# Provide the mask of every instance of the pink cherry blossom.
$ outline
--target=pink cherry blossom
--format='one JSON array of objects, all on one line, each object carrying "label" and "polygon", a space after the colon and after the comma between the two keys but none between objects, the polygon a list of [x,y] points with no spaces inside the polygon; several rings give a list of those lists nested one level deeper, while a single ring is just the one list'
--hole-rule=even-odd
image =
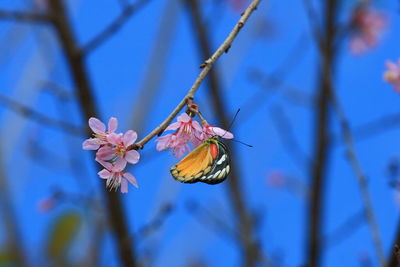
[{"label": "pink cherry blossom", "polygon": [[97,173],[102,179],[106,179],[106,186],[111,190],[117,190],[118,187],[121,187],[121,193],[128,193],[128,182],[137,187],[138,187],[137,181],[133,175],[129,173],[123,171],[126,166],[126,160],[119,158],[113,164],[108,162],[99,162],[106,168]]},{"label": "pink cherry blossom", "polygon": [[212,126],[205,120],[204,119],[202,123],[203,125],[202,131],[199,138],[202,142],[203,141],[214,136],[219,136],[225,139],[231,139],[234,137],[232,133],[228,131],[221,128],[214,126]]},{"label": "pink cherry blossom", "polygon": [[391,83],[396,91],[400,93],[400,59],[398,59],[397,65],[395,62],[387,61],[386,64],[387,69],[384,74],[384,77],[383,77],[386,82]]},{"label": "pink cherry blossom", "polygon": [[376,45],[381,37],[384,30],[387,26],[387,17],[385,13],[372,9],[366,6],[362,6],[355,9],[353,13],[352,20],[352,30],[353,30],[350,41],[350,50],[355,54],[359,54],[363,53],[367,51]]},{"label": "pink cherry blossom", "polygon": [[157,143],[156,148],[159,152],[160,151],[168,149],[172,149],[171,150],[175,157],[179,158],[185,153],[190,151],[190,148],[187,143],[183,140],[178,138],[177,133],[173,133],[175,134],[168,134],[164,136],[160,137],[155,140]]},{"label": "pink cherry blossom", "polygon": [[192,140],[192,139],[195,135],[196,131],[201,133],[202,129],[202,128],[199,123],[191,118],[188,114],[184,113],[177,117],[177,122],[173,123],[166,128],[166,132],[168,130],[177,130],[177,138],[182,140],[182,143],[186,143]]},{"label": "pink cherry blossom", "polygon": [[165,130],[176,130],[175,133],[166,135],[158,138],[155,140],[157,143],[156,149],[159,151],[169,149],[171,149],[174,155],[178,158],[190,151],[189,142],[194,146],[198,145],[196,142],[198,137],[202,131],[200,124],[185,113],[184,113],[177,117],[177,122],[170,124]]},{"label": "pink cherry blossom", "polygon": [[136,164],[140,158],[140,154],[135,150],[128,148],[136,141],[137,137],[137,133],[132,130],[128,130],[124,135],[120,134],[112,133],[107,136],[108,145],[102,146],[96,154],[97,161],[108,161],[113,159],[117,157],[123,159],[128,162],[132,164]]},{"label": "pink cherry blossom", "polygon": [[88,150],[97,150],[102,145],[108,144],[107,137],[109,134],[114,133],[117,128],[118,124],[118,120],[116,118],[112,117],[109,119],[108,124],[108,131],[106,131],[106,127],[104,123],[99,120],[99,119],[93,117],[89,119],[89,126],[92,130],[94,133],[94,138],[90,138],[85,140],[82,145],[83,149]]}]

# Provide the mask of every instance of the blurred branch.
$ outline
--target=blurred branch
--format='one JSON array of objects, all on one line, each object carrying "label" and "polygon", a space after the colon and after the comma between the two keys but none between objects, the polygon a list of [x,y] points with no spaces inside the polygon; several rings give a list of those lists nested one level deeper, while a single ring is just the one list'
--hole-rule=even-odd
[{"label": "blurred branch", "polygon": [[326,247],[332,247],[339,244],[350,237],[358,229],[365,223],[366,219],[366,213],[364,209],[363,209],[352,215],[342,224],[340,225],[334,230],[324,238]]},{"label": "blurred branch", "polygon": [[202,70],[192,86],[186,95],[170,114],[164,121],[145,137],[135,144],[134,143],[135,148],[141,148],[154,137],[162,134],[165,129],[179,112],[186,104],[188,100],[192,99],[194,95],[212,67],[222,54],[226,52],[230,47],[235,39],[237,35],[243,27],[261,0],[253,0],[232,30],[224,41],[211,57],[206,60],[201,66]]},{"label": "blurred branch", "polygon": [[143,240],[151,234],[158,230],[164,223],[169,216],[170,216],[174,209],[172,205],[173,204],[167,203],[160,208],[158,212],[152,220],[138,230],[137,236],[139,240]]},{"label": "blurred branch", "polygon": [[[52,23],[60,42],[75,86],[75,90],[82,112],[82,114],[86,121],[91,117],[99,117],[98,109],[95,105],[92,86],[89,80],[89,76],[86,69],[83,58],[74,36],[63,0],[50,0],[48,4],[50,14],[53,19]],[[121,201],[120,196],[117,192],[110,192],[104,191],[105,195],[107,209],[109,214],[108,221],[115,235],[121,265],[128,267],[136,266],[133,245],[134,241],[130,237]],[[87,129],[87,136],[91,135],[90,129]]]},{"label": "blurred branch", "polygon": [[361,125],[357,127],[355,127],[354,132],[354,137],[357,141],[366,139],[380,134],[391,129],[394,129],[400,127],[400,115],[399,113],[396,113],[392,114],[384,115],[379,118]]},{"label": "blurred branch", "polygon": [[306,224],[308,234],[307,257],[307,266],[314,267],[320,266],[323,246],[322,234],[323,220],[324,196],[327,170],[329,161],[329,155],[331,143],[329,138],[330,124],[329,99],[329,92],[333,86],[332,82],[329,78],[333,69],[335,55],[333,46],[335,38],[336,19],[338,11],[338,2],[335,0],[327,0],[323,6],[325,19],[323,33],[319,33],[319,26],[316,20],[316,13],[311,5],[311,2],[305,0],[305,4],[308,8],[308,11],[313,10],[308,14],[312,29],[314,29],[314,36],[318,46],[321,51],[321,66],[318,66],[321,72],[318,76],[319,82],[315,106],[315,130],[314,128],[315,141],[312,164],[311,165],[311,186],[309,202],[308,219],[309,220]]},{"label": "blurred branch", "polygon": [[84,136],[85,131],[81,128],[71,124],[68,122],[51,118],[39,112],[16,101],[4,95],[0,94],[0,104],[12,111],[22,116],[37,122],[40,124],[51,127],[60,129],[65,132],[74,135],[81,137]]},{"label": "blurred branch", "polygon": [[119,16],[101,31],[91,40],[87,44],[82,47],[81,51],[83,55],[87,55],[98,47],[119,31],[132,16],[134,14],[148,3],[151,1],[149,0],[138,0],[134,3],[124,5],[124,7]]},{"label": "blurred branch", "polygon": [[398,222],[396,234],[393,243],[390,248],[390,252],[389,256],[388,263],[387,267],[396,267],[400,266],[400,251],[399,247],[400,243],[400,219]]},{"label": "blurred branch", "polygon": [[284,147],[287,150],[288,154],[298,166],[301,170],[305,169],[303,168],[309,164],[309,160],[306,154],[301,148],[299,144],[296,139],[292,126],[289,119],[286,115],[284,109],[280,106],[275,106],[271,109],[270,113],[272,120],[281,140]]},{"label": "blurred branch", "polygon": [[132,106],[130,124],[140,136],[142,134],[147,125],[146,124],[149,120],[149,115],[154,107],[158,93],[162,87],[162,82],[168,66],[168,59],[173,42],[179,17],[180,7],[180,0],[171,0],[165,3],[159,19],[157,29],[150,53],[148,62],[145,67],[145,69],[141,83],[138,87],[139,91],[135,97],[135,102]]},{"label": "blurred branch", "polygon": [[[239,239],[240,245],[243,252],[244,258],[243,266],[256,266],[262,257],[262,252],[256,239],[253,221],[244,201],[245,198],[242,193],[239,175],[237,171],[239,164],[235,164],[235,154],[232,146],[231,150],[232,166],[237,167],[232,169],[229,182],[228,180],[229,192],[237,221],[240,234]],[[206,27],[204,26],[200,8],[196,0],[186,0],[190,13],[195,33],[198,41],[200,53],[202,58],[207,58],[211,53],[211,46]],[[228,129],[229,122],[228,121],[224,101],[223,103],[221,84],[215,69],[209,73],[210,74],[208,78],[210,93],[215,112],[219,118],[223,128]],[[260,1],[253,1],[243,14],[242,19],[248,14],[249,15],[256,7]],[[226,46],[218,49],[221,53],[226,52],[230,48],[231,44],[227,44]],[[243,24],[240,20],[236,27],[238,32],[243,25]],[[205,68],[209,67],[208,59],[205,64]]]},{"label": "blurred branch", "polygon": [[0,19],[6,20],[10,20],[20,22],[24,22],[31,23],[33,22],[46,23],[50,21],[50,17],[48,15],[39,13],[31,13],[27,12],[15,11],[0,10]]},{"label": "blurred branch", "polygon": [[400,244],[400,227],[398,227],[397,239],[394,245],[394,246],[391,247],[391,252],[389,258],[389,262],[387,266],[388,267],[395,267],[400,266],[400,248],[398,244]]},{"label": "blurred branch", "polygon": [[340,123],[341,128],[341,132],[342,138],[344,142],[347,155],[350,164],[356,176],[359,186],[361,193],[362,199],[364,206],[366,212],[367,220],[369,224],[373,241],[380,265],[381,267],[385,267],[385,259],[382,242],[376,217],[375,217],[373,208],[372,201],[368,188],[368,184],[367,179],[355,152],[354,143],[350,128],[349,123],[339,102],[334,92],[330,90],[330,97],[331,101]]},{"label": "blurred branch", "polygon": [[0,208],[1,212],[2,222],[5,228],[5,231],[3,231],[6,235],[6,243],[10,252],[12,256],[13,261],[11,265],[20,266],[28,266],[23,247],[23,239],[20,233],[19,226],[15,210],[13,207],[11,192],[9,188],[7,183],[6,172],[6,168],[3,156],[2,144],[0,142]]}]

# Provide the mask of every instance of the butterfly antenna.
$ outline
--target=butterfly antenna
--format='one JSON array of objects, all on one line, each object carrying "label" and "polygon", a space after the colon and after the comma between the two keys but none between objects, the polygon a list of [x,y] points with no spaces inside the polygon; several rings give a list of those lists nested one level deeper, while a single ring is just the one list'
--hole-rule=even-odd
[{"label": "butterfly antenna", "polygon": [[232,120],[229,125],[228,129],[226,131],[225,129],[225,133],[220,137],[223,137],[229,132],[232,127],[233,124],[236,119],[237,116],[240,111],[240,107],[236,112]]},{"label": "butterfly antenna", "polygon": [[239,140],[233,139],[230,140],[244,145],[248,147],[252,147],[254,146],[243,142]]},{"label": "butterfly antenna", "polygon": [[240,111],[240,107],[236,112],[231,122],[230,123],[229,127],[228,127],[227,131],[229,131],[233,125],[234,121],[235,121],[237,116]]}]

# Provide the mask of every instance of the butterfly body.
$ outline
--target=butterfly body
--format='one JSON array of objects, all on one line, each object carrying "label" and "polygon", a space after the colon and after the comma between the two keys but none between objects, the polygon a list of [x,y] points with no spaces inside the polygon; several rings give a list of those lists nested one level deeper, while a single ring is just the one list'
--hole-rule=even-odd
[{"label": "butterfly body", "polygon": [[230,159],[228,150],[225,144],[224,145],[217,136],[206,139],[204,142],[191,152],[178,163],[171,168],[170,171],[174,179],[184,183],[190,183],[203,182],[209,184],[218,184],[225,180],[230,171]]}]

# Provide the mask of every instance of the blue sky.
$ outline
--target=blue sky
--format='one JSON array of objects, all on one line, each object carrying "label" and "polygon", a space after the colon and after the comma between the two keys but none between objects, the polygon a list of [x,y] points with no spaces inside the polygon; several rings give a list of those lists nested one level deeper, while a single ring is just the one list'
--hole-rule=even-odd
[{"label": "blue sky", "polygon": [[[230,49],[216,64],[222,84],[224,100],[230,114],[242,108],[232,130],[237,138],[255,147],[249,148],[233,142],[227,144],[236,147],[239,166],[235,166],[242,178],[242,190],[248,206],[262,218],[258,233],[265,254],[283,258],[284,266],[298,266],[304,261],[305,245],[306,202],[303,197],[286,191],[267,187],[266,176],[273,170],[279,170],[306,185],[309,181],[307,165],[299,166],[288,153],[274,124],[271,111],[279,108],[290,122],[295,138],[306,155],[312,155],[314,106],[297,104],[287,97],[287,87],[280,87],[276,95],[267,90],[257,101],[257,105],[246,105],[253,95],[264,89],[251,80],[251,69],[267,74],[273,72],[287,60],[284,71],[279,78],[306,96],[315,91],[318,69],[318,57],[302,2],[270,0],[262,2]],[[152,1],[132,17],[121,30],[88,56],[87,66],[103,121],[112,116],[119,118],[119,131],[137,130],[140,138],[157,126],[172,110],[196,79],[202,62],[187,10],[177,1]],[[0,106],[2,163],[27,250],[31,259],[39,260],[51,223],[61,214],[69,210],[77,211],[86,220],[74,243],[73,251],[81,252],[90,242],[90,227],[98,217],[98,211],[84,205],[84,201],[64,201],[53,210],[44,214],[37,212],[37,202],[50,195],[55,188],[68,194],[100,198],[99,182],[90,153],[81,150],[82,137],[71,137],[58,130],[41,126]],[[187,266],[188,261],[200,259],[210,266],[240,266],[240,257],[236,243],[219,231],[215,232],[201,208],[199,216],[194,216],[188,207],[195,203],[226,223],[226,227],[234,227],[235,223],[228,194],[227,182],[213,186],[202,184],[181,184],[170,178],[169,169],[177,160],[168,152],[157,152],[152,140],[142,152],[141,162],[130,169],[139,182],[139,189],[129,187],[129,194],[122,196],[132,235],[153,219],[162,205],[170,202],[174,208],[160,229],[137,245],[139,255],[158,244],[154,266]],[[72,94],[73,84],[52,28],[41,25],[16,24],[0,21],[0,83],[1,93],[54,118],[62,118],[76,125],[87,127]],[[399,96],[382,79],[385,60],[400,58],[398,2],[376,1],[375,6],[389,14],[390,25],[378,46],[360,57],[350,54],[346,40],[339,53],[335,81],[335,88],[352,127],[356,127],[385,115],[398,112]],[[368,184],[384,245],[385,253],[389,253],[399,213],[394,201],[394,191],[388,186],[387,167],[390,160],[399,156],[398,129],[394,129],[356,143],[356,151],[368,179]],[[362,207],[358,184],[345,156],[343,145],[339,143],[331,152],[327,183],[324,232],[328,235]],[[72,24],[80,44],[85,44],[120,13],[119,1],[69,1]],[[323,266],[359,266],[359,255],[368,254],[376,267],[377,263],[368,225],[364,223],[340,244],[327,248],[324,255]],[[205,0],[203,10],[214,49],[222,42],[241,14],[223,3],[216,4]],[[141,91],[154,76],[157,96],[147,110],[143,127],[132,124]],[[195,98],[209,122],[217,121],[204,83]],[[59,102],[55,96],[43,91],[43,81],[54,81],[71,94],[67,102]],[[108,236],[102,247],[102,266],[118,266],[112,239]],[[5,0],[0,5],[2,9],[29,9],[32,5],[26,0]],[[33,157],[28,153],[34,143],[47,151]],[[337,118],[332,115],[332,135],[340,135]],[[265,27],[267,21],[273,33],[261,35],[257,29]],[[348,3],[343,9],[343,19],[352,6]],[[158,51],[159,57],[152,65],[148,62]],[[167,36],[161,44],[157,42],[161,32]],[[5,231],[0,228],[0,240],[5,243]],[[69,163],[71,156],[75,161],[72,168]],[[294,57],[287,58],[295,50]]]}]

